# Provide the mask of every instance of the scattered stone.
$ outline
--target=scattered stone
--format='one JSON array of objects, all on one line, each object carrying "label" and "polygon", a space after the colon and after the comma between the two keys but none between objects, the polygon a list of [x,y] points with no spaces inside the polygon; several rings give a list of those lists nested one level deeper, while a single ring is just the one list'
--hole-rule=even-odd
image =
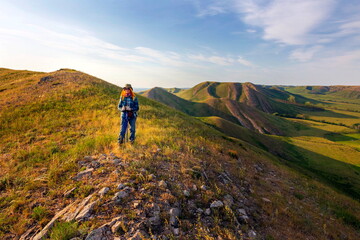
[{"label": "scattered stone", "polygon": [[94,170],[94,168],[92,168],[79,172],[74,178],[73,176],[73,180],[78,181],[82,179],[83,178],[92,176],[92,174]]},{"label": "scattered stone", "polygon": [[194,184],[193,183],[192,189],[193,191],[197,191],[198,189],[196,185]]},{"label": "scattered stone", "polygon": [[65,198],[68,198],[73,195],[73,193],[76,188],[77,187],[73,187],[73,188],[65,192],[63,195]]},{"label": "scattered stone", "polygon": [[127,197],[129,194],[125,191],[124,190],[116,193],[115,193],[114,197],[111,199],[117,203],[121,201],[122,199]]},{"label": "scattered stone", "polygon": [[184,190],[183,192],[186,197],[189,197],[190,196],[190,192],[188,190]]},{"label": "scattered stone", "polygon": [[117,186],[117,190],[118,188],[120,190],[125,188],[127,186],[122,183],[121,183]]},{"label": "scattered stone", "polygon": [[130,240],[143,240],[148,238],[149,237],[147,233],[145,231],[141,230],[137,230],[135,234],[131,237],[127,239]]},{"label": "scattered stone", "polygon": [[111,189],[109,187],[105,187],[101,189],[98,193],[100,196],[101,197],[102,197]]},{"label": "scattered stone", "polygon": [[205,211],[203,209],[199,208],[197,209],[197,213],[201,214]]},{"label": "scattered stone", "polygon": [[113,159],[113,164],[115,165],[119,165],[121,163],[121,159],[117,158]]},{"label": "scattered stone", "polygon": [[237,213],[241,215],[247,215],[246,210],[244,209],[237,209]]},{"label": "scattered stone", "polygon": [[200,188],[201,190],[206,191],[207,189],[208,188],[204,185],[203,184]]},{"label": "scattered stone", "polygon": [[223,202],[219,200],[215,200],[217,201],[213,201],[210,206],[210,208],[219,208],[224,206]]},{"label": "scattered stone", "polygon": [[75,218],[84,207],[88,204],[90,200],[94,195],[95,194],[92,194],[90,195],[84,199],[78,204],[77,204],[78,202],[76,201],[73,203],[71,207],[67,213],[62,216],[62,220],[67,221],[71,221],[75,219]]},{"label": "scattered stone", "polygon": [[133,208],[136,208],[140,205],[141,201],[142,200],[135,200],[132,202]]},{"label": "scattered stone", "polygon": [[98,201],[96,201],[98,200],[94,201],[86,205],[76,217],[75,220],[79,221],[89,218],[91,215],[94,207]]},{"label": "scattered stone", "polygon": [[255,239],[257,235],[255,231],[251,230],[250,230],[248,234],[249,238],[251,239]]},{"label": "scattered stone", "polygon": [[208,207],[205,211],[205,215],[209,216],[211,213],[211,209],[209,208]]},{"label": "scattered stone", "polygon": [[270,202],[272,201],[266,198],[263,198],[261,199],[265,202]]},{"label": "scattered stone", "polygon": [[178,208],[171,208],[169,214],[170,212],[170,220],[169,222],[172,227],[177,228],[179,227],[179,223],[178,219],[180,215],[180,209]]},{"label": "scattered stone", "polygon": [[95,169],[96,169],[100,167],[102,165],[97,161],[93,161],[87,166]]},{"label": "scattered stone", "polygon": [[179,235],[180,231],[179,228],[174,228],[173,231],[174,235],[177,235],[175,236]]},{"label": "scattered stone", "polygon": [[161,220],[159,215],[157,214],[154,216],[149,218],[149,223],[152,225],[157,226],[161,224]]},{"label": "scattered stone", "polygon": [[158,183],[159,187],[163,188],[167,188],[167,183],[163,180],[159,181],[159,185]]},{"label": "scattered stone", "polygon": [[110,227],[106,224],[102,226],[101,227],[94,230],[90,232],[88,236],[84,239],[87,240],[100,240],[98,239],[105,240],[113,240],[114,238],[113,234],[111,231]]},{"label": "scattered stone", "polygon": [[234,201],[232,196],[228,194],[224,197],[223,203],[224,201],[225,206],[230,207],[233,205]]}]

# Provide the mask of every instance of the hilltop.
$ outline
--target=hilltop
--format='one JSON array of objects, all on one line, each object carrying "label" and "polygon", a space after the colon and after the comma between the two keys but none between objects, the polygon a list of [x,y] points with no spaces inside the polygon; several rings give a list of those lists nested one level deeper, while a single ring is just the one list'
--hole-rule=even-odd
[{"label": "hilltop", "polygon": [[[89,239],[102,235],[104,239],[144,239],[154,237],[161,239],[306,239],[356,239],[360,237],[360,205],[358,201],[290,165],[281,146],[272,152],[270,146],[275,142],[269,137],[261,141],[262,136],[223,118],[218,121],[230,131],[227,135],[212,127],[218,120],[207,123],[175,109],[178,99],[172,97],[174,108],[142,96],[138,96],[140,104],[137,141],[134,145],[127,144],[119,149],[116,143],[119,126],[119,113],[116,108],[121,88],[84,73],[67,69],[46,73],[0,69],[1,108],[0,137],[0,235],[2,239],[30,239],[36,236],[53,239],[70,239],[74,237]],[[296,158],[296,151],[289,151]]]}]

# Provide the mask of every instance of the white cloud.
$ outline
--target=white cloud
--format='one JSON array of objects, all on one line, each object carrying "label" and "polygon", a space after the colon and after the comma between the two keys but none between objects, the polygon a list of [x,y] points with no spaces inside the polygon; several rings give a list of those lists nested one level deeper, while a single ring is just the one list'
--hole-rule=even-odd
[{"label": "white cloud", "polygon": [[228,5],[229,0],[224,0],[220,1],[216,0],[211,0],[213,1],[207,1],[206,6],[201,5],[201,1],[194,1],[193,3],[197,8],[198,10],[197,17],[213,16],[226,13],[229,10]]},{"label": "white cloud", "polygon": [[288,57],[291,59],[296,60],[300,62],[305,62],[311,60],[315,54],[317,52],[323,47],[321,46],[313,46],[315,47],[297,49],[291,52],[290,56]]},{"label": "white cloud", "polygon": [[244,58],[239,56],[238,60],[237,58],[237,62],[238,62],[243,65],[249,67],[254,67],[255,65],[249,61],[245,59]]},{"label": "white cloud", "polygon": [[329,16],[335,4],[335,0],[272,0],[265,4],[259,4],[265,1],[247,0],[235,0],[236,9],[245,23],[262,28],[264,32],[263,38],[266,40],[273,40],[290,45],[299,45],[309,43],[310,33]]}]

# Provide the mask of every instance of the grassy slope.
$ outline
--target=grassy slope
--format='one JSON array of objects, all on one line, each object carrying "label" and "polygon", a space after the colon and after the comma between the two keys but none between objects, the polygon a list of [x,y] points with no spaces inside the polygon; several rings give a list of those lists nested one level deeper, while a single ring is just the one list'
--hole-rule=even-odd
[{"label": "grassy slope", "polygon": [[324,181],[337,188],[337,189],[354,197],[360,199],[360,154],[358,150],[350,146],[333,142],[324,138],[331,132],[319,129],[314,125],[305,127],[301,124],[297,131],[288,132],[288,136],[293,135],[293,137],[282,137],[268,136],[254,133],[244,128],[222,119],[213,117],[201,118],[202,121],[213,126],[217,129],[232,137],[241,139],[276,156],[279,156],[295,168],[299,167],[309,174]]},{"label": "grassy slope", "polygon": [[[117,148],[116,139],[119,127],[119,117],[116,107],[119,88],[84,74],[67,70],[54,73],[31,73],[11,78],[1,69],[1,84],[1,89],[6,88],[1,96],[0,161],[0,237],[11,240],[32,226],[44,226],[58,209],[69,203],[69,199],[64,198],[62,194],[76,185],[78,188],[74,196],[80,198],[109,184],[115,185],[120,181],[137,179],[142,168],[160,178],[169,181],[172,194],[177,200],[186,205],[180,186],[208,185],[210,189],[195,201],[200,207],[229,193],[237,199],[246,194],[246,201],[251,208],[251,224],[260,235],[272,239],[318,239],[339,238],[345,235],[350,239],[359,238],[359,220],[355,217],[360,214],[360,204],[307,177],[303,176],[280,164],[279,160],[267,152],[239,140],[231,139],[191,117],[146,98],[139,96],[141,110],[138,122],[138,136],[136,145]],[[80,170],[78,163],[85,155],[96,155],[111,152],[119,155],[132,166],[121,174],[121,179],[112,176],[106,168],[99,169],[96,174],[99,178],[90,183],[84,182],[77,183],[68,178]],[[216,216],[222,224],[209,227],[185,214],[181,219],[181,227],[185,229],[193,229],[189,237],[213,239],[220,235],[225,239],[235,239],[234,226],[226,219],[231,209]],[[85,228],[99,226],[113,217],[112,215],[105,217],[80,224]],[[208,178],[194,178],[186,169],[201,169],[207,173]],[[217,177],[224,172],[228,172],[232,179],[232,184],[221,183]],[[144,197],[145,201],[156,200],[165,201],[164,196],[158,196],[155,189],[151,196]],[[58,76],[42,85],[38,83],[41,78],[48,75]],[[146,186],[142,179],[138,187]],[[39,214],[39,206],[46,210]],[[272,202],[263,201],[264,196]],[[244,190],[250,187],[249,194]]]},{"label": "grassy slope", "polygon": [[[227,98],[210,98],[202,102],[193,102],[176,96],[160,88],[154,88],[142,93],[145,96],[165,104],[192,116],[198,117],[213,116],[221,117],[234,123],[240,123],[247,128],[263,133],[267,133],[280,135],[284,135],[284,133],[294,128],[293,124],[290,122],[273,115],[267,114],[255,108],[235,100],[240,98],[240,92],[236,91],[242,86],[239,84],[234,84],[231,92],[227,95]],[[217,87],[213,91],[217,91],[216,95],[225,96],[224,90],[228,90],[228,85],[215,83]],[[194,89],[200,88],[197,85]]]}]

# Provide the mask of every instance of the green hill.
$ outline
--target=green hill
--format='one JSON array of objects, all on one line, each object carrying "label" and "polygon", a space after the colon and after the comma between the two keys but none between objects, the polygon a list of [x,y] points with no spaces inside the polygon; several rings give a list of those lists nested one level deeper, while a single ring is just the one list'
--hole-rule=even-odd
[{"label": "green hill", "polygon": [[76,237],[83,239],[101,235],[109,239],[116,237],[128,239],[135,237],[141,238],[224,239],[338,239],[342,238],[356,239],[360,238],[360,205],[358,201],[342,194],[285,164],[286,160],[246,141],[254,134],[246,129],[248,136],[244,140],[230,137],[200,121],[179,111],[139,95],[140,108],[135,145],[126,144],[119,148],[116,142],[119,126],[119,113],[116,107],[121,88],[81,72],[65,69],[50,73],[46,73],[0,69],[0,235],[1,239],[40,239],[70,239]]},{"label": "green hill", "polygon": [[280,88],[255,85],[251,83],[211,82],[203,82],[189,89],[177,93],[178,96],[185,99],[193,101],[202,102],[214,98],[224,98],[240,102],[257,109],[266,113],[276,113],[294,116],[302,111],[309,110],[322,110],[319,108],[315,109],[305,105],[306,102],[315,103],[315,100],[311,100],[301,96],[292,94],[281,89]]},{"label": "green hill", "polygon": [[199,117],[217,116],[258,132],[279,135],[283,135],[290,130],[294,130],[294,127],[292,123],[278,117],[262,112],[256,108],[230,98],[212,98],[212,97],[200,102],[186,100],[168,92],[161,88],[154,88],[142,93],[145,96],[165,104],[192,116]]}]

